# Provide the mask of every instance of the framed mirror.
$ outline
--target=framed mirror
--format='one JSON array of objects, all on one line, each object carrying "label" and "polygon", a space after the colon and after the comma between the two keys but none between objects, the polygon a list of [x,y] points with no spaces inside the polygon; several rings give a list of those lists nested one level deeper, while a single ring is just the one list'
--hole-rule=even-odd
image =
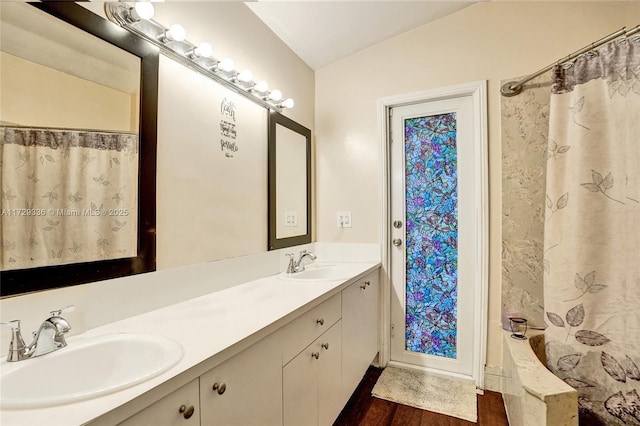
[{"label": "framed mirror", "polygon": [[1,297],[97,281],[155,270],[157,92],[158,88],[158,49],[73,2],[51,2],[37,3],[1,2],[2,67],[0,77],[3,92],[0,119],[2,191],[0,233]]},{"label": "framed mirror", "polygon": [[311,242],[311,131],[303,126],[275,111],[271,111],[269,117],[268,147],[269,169],[269,250],[293,246]]}]

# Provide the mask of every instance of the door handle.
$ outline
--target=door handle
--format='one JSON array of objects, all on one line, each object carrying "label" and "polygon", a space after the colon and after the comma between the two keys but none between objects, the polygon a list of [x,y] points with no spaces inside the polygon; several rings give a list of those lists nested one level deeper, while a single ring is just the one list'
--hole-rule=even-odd
[{"label": "door handle", "polygon": [[399,238],[394,238],[392,241],[393,245],[397,247],[398,247],[402,244],[402,240]]}]

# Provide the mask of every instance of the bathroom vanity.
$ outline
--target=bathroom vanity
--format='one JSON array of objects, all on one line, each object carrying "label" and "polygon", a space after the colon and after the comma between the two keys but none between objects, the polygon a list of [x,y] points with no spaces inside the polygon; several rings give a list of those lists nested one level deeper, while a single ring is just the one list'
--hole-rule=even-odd
[{"label": "bathroom vanity", "polygon": [[328,280],[312,274],[302,279],[280,274],[259,279],[99,327],[68,339],[68,347],[73,348],[75,342],[96,336],[121,333],[156,334],[173,339],[183,347],[184,355],[180,361],[165,372],[151,379],[111,394],[58,406],[2,410],[2,423],[8,425],[42,424],[143,425],[191,424],[212,425],[295,425],[332,424],[378,352],[379,262],[334,264],[331,268],[341,268],[341,278]]}]

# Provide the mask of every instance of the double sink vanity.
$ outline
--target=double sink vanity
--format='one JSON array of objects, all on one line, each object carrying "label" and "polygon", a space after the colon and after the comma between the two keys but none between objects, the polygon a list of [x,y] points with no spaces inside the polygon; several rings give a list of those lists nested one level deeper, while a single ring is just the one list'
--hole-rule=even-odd
[{"label": "double sink vanity", "polygon": [[268,276],[98,327],[67,339],[67,346],[49,354],[17,362],[2,361],[2,425],[44,424],[143,425],[189,424],[216,425],[327,425],[334,421],[378,352],[379,262],[345,263],[314,263],[305,270]]},{"label": "double sink vanity", "polygon": [[[325,425],[333,422],[378,352],[380,245],[312,242],[312,131],[279,112],[283,109],[236,80],[223,78],[189,53],[194,47],[189,42],[146,36],[142,29],[165,30],[157,21],[143,20],[127,2],[109,4],[61,2],[1,2],[3,64],[13,64],[3,89],[42,87],[38,83],[64,77],[65,85],[49,83],[46,90],[64,86],[64,97],[53,90],[49,102],[42,102],[44,90],[11,92],[18,101],[3,117],[4,134],[89,133],[102,141],[106,132],[131,141],[131,175],[115,172],[124,161],[111,157],[109,169],[82,174],[77,159],[109,154],[100,146],[92,153],[67,149],[77,155],[56,170],[65,189],[68,176],[80,176],[99,191],[70,194],[75,207],[116,207],[121,197],[101,192],[110,187],[132,188],[127,221],[102,215],[99,229],[112,230],[108,238],[94,229],[93,217],[68,216],[43,219],[41,244],[20,217],[3,223],[5,246],[18,240],[18,249],[1,259],[0,315],[9,328],[2,330],[0,346],[5,354],[12,340],[11,358],[0,361],[0,423],[4,425],[165,425],[170,424],[235,425]],[[6,165],[27,188],[34,188],[36,171],[22,168],[28,147],[43,166],[61,154],[61,143],[29,147],[15,143],[15,167]],[[232,144],[247,147],[236,157],[217,148],[219,127],[235,116],[234,107],[241,111]],[[22,208],[24,199],[53,213],[53,189],[48,200],[40,189],[4,200],[3,209]],[[209,14],[227,23],[229,13],[240,18],[253,12],[221,6],[220,13]],[[284,250],[308,249],[315,254],[301,252],[287,267]],[[313,99],[306,99],[307,111],[299,119],[313,123]],[[190,12],[167,4],[159,7],[168,16]],[[27,341],[31,330],[39,330],[31,345],[17,338],[21,324]],[[45,312],[75,304],[75,313],[53,311],[46,320]],[[111,102],[101,88],[117,92],[119,102]],[[113,65],[99,74],[88,64]],[[55,113],[34,107],[56,104]],[[60,204],[65,206],[68,194],[60,192]],[[275,76],[285,69],[278,66],[269,72]],[[41,184],[50,185],[54,179],[41,178]],[[123,177],[118,184],[108,173]],[[110,107],[105,113],[97,105]]]}]

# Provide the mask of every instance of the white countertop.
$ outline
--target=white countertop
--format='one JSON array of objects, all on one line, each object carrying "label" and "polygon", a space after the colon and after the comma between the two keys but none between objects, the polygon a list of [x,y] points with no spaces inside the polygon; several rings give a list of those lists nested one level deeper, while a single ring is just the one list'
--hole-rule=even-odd
[{"label": "white countertop", "polygon": [[[70,349],[78,339],[114,333],[153,333],[174,339],[183,346],[184,356],[174,367],[150,380],[118,392],[93,399],[59,406],[24,410],[1,410],[0,418],[2,426],[19,425],[78,425],[86,423],[139,397],[142,405],[160,398],[175,388],[190,381],[281,327],[309,309],[327,299],[355,281],[379,267],[379,262],[342,264],[349,268],[351,279],[331,281],[291,281],[279,279],[276,275],[260,279],[92,329],[67,339]],[[143,394],[153,389],[145,402]]]}]

